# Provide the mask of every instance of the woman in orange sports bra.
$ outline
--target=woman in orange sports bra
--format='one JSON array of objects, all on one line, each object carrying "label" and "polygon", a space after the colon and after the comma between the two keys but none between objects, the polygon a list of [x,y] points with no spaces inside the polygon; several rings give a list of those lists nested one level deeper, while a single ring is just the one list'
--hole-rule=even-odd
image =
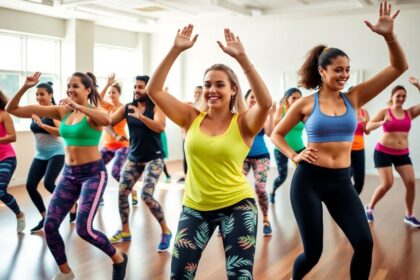
[{"label": "woman in orange sports bra", "polygon": [[357,112],[357,126],[356,130],[354,134],[354,138],[351,150],[351,167],[350,171],[354,186],[358,194],[362,192],[364,184],[365,178],[365,151],[364,134],[368,134],[371,132],[366,129],[366,125],[369,120],[369,114],[364,108],[360,108]]}]

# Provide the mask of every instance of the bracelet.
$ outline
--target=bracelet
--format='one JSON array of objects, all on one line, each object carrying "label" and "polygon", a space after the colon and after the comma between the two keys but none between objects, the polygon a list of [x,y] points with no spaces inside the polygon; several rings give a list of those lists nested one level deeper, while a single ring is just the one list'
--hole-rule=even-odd
[{"label": "bracelet", "polygon": [[248,74],[248,73],[251,69],[252,68],[255,66],[252,64],[251,64],[244,70],[244,74]]}]

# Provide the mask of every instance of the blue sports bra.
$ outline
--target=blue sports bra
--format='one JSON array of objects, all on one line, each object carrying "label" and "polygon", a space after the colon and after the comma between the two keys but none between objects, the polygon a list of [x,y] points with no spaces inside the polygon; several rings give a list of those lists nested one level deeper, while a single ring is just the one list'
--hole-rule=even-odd
[{"label": "blue sports bra", "polygon": [[352,142],[357,125],[356,112],[347,98],[341,91],[340,94],[343,99],[346,106],[346,111],[343,115],[337,116],[329,116],[324,114],[320,111],[320,107],[318,99],[318,91],[314,95],[314,106],[311,114],[305,123],[305,127],[308,138],[308,143],[337,142]]}]

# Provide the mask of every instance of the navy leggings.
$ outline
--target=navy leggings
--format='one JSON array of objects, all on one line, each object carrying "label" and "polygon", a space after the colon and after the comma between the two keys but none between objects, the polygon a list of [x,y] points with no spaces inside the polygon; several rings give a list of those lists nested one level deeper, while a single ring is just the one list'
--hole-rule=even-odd
[{"label": "navy leggings", "polygon": [[13,174],[16,168],[16,157],[10,157],[0,161],[0,200],[9,208],[16,214],[20,214],[20,210],[18,205],[15,199],[12,195],[7,192],[7,188],[11,180]]},{"label": "navy leggings", "polygon": [[64,243],[59,232],[59,228],[64,218],[78,199],[80,197],[76,223],[76,230],[80,237],[101,250],[111,257],[115,254],[116,250],[108,240],[104,234],[92,228],[92,224],[96,214],[100,199],[102,197],[107,181],[107,175],[105,166],[101,160],[77,166],[71,166],[65,165],[62,178],[56,188],[53,194],[49,205],[44,228],[47,244],[58,265],[61,265],[67,262]]},{"label": "navy leggings", "polygon": [[42,197],[38,190],[38,184],[44,176],[44,185],[47,190],[52,194],[54,190],[56,185],[56,180],[62,169],[64,165],[64,155],[56,155],[47,160],[43,160],[34,158],[30,167],[26,184],[26,188],[31,199],[40,213],[46,212],[46,209]]},{"label": "navy leggings", "polygon": [[365,178],[365,153],[364,149],[362,150],[357,150],[351,151],[351,174],[349,174],[353,177],[354,187],[359,195],[362,192],[364,184]]},{"label": "navy leggings", "polygon": [[302,279],[317,263],[321,255],[323,248],[323,225],[322,202],[325,204],[332,217],[348,238],[354,250],[350,271],[351,279],[368,279],[371,266],[373,243],[371,233],[365,215],[363,206],[351,182],[349,174],[350,168],[331,169],[312,165],[305,162],[299,163],[292,180],[291,189],[291,201],[294,214],[300,231],[304,252],[296,258],[293,269],[293,279],[296,280]]}]

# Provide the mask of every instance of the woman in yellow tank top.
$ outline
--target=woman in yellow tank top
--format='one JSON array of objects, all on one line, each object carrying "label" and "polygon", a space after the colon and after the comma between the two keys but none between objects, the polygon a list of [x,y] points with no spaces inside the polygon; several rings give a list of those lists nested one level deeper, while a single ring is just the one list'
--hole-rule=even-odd
[{"label": "woman in yellow tank top", "polygon": [[198,35],[192,36],[193,26],[189,25],[178,31],[172,47],[155,72],[147,88],[148,93],[153,100],[170,119],[187,131],[185,142],[186,157],[189,168],[186,177],[183,204],[173,251],[170,279],[183,279],[187,276],[193,279],[202,253],[215,228],[219,225],[225,249],[226,265],[228,277],[252,279],[256,239],[257,210],[253,190],[242,172],[243,162],[249,151],[255,136],[262,128],[272,105],[272,100],[264,83],[250,61],[239,39],[228,28],[224,31],[226,46],[218,41],[220,48],[238,62],[244,71],[257,102],[250,110],[245,110],[241,90],[235,73],[228,67],[222,64],[216,64],[205,71],[203,99],[198,109],[177,99],[162,89],[169,71],[178,56],[184,51],[192,47],[196,41]]}]

